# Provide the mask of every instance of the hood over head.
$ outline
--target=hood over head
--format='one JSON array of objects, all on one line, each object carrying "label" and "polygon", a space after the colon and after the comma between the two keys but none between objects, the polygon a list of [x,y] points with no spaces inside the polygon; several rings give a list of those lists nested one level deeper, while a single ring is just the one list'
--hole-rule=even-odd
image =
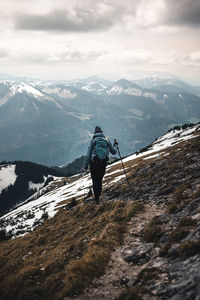
[{"label": "hood over head", "polygon": [[99,133],[103,133],[102,129],[100,127],[96,126],[94,133],[94,134]]}]

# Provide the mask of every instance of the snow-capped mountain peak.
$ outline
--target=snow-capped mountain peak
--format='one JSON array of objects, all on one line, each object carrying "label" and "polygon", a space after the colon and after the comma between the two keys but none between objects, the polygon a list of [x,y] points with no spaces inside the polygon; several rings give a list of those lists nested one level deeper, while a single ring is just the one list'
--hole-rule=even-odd
[{"label": "snow-capped mountain peak", "polygon": [[45,95],[42,93],[37,89],[23,82],[22,83],[14,85],[13,84],[10,88],[10,90],[12,93],[14,95],[18,93],[22,93],[24,92],[30,95],[33,95],[35,97],[42,97]]},{"label": "snow-capped mountain peak", "polygon": [[[24,82],[19,83],[10,85],[7,94],[6,93],[4,97],[1,98],[0,102],[0,106],[6,104],[9,100],[17,95],[24,94],[40,102],[45,102],[47,101],[55,104],[58,108],[62,109],[62,105],[61,105],[52,97],[48,95],[48,93],[40,91],[40,90]],[[38,111],[38,108],[36,108],[36,104],[34,102],[34,106]],[[23,112],[23,108],[22,106],[22,110]]]}]

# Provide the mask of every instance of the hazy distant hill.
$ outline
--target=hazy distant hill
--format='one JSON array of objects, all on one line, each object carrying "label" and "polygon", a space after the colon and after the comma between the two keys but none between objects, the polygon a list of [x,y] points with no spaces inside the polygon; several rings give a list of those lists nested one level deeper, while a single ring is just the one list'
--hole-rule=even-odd
[{"label": "hazy distant hill", "polygon": [[135,80],[135,84],[136,83],[144,87],[145,88],[151,88],[156,89],[161,91],[172,92],[177,92],[193,94],[199,96],[200,96],[200,87],[190,85],[183,81],[179,79],[175,78],[162,79],[158,77],[148,77],[146,78]]},{"label": "hazy distant hill", "polygon": [[200,98],[192,93],[187,92],[178,86],[168,88],[165,84],[163,90],[157,86],[147,88],[147,82],[143,86],[124,79],[113,83],[98,77],[94,77],[70,82],[43,82],[38,80],[31,83],[29,78],[23,82],[5,81],[0,81],[0,135],[3,142],[0,146],[0,160],[26,160],[49,165],[65,165],[76,158],[86,154],[89,141],[96,125],[101,126],[107,136],[113,139],[118,138],[123,156],[131,153],[148,144],[153,139],[165,132],[171,125],[189,122],[196,122],[200,120]]}]

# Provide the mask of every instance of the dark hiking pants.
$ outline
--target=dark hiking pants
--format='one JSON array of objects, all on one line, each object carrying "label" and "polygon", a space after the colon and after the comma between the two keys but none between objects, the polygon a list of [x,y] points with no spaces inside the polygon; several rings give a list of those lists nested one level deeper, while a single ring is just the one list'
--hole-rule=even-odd
[{"label": "dark hiking pants", "polygon": [[91,179],[92,177],[93,186],[93,190],[96,202],[97,200],[98,202],[101,193],[102,187],[102,183],[103,177],[105,173],[106,167],[106,163],[97,162],[91,161],[90,165]]}]

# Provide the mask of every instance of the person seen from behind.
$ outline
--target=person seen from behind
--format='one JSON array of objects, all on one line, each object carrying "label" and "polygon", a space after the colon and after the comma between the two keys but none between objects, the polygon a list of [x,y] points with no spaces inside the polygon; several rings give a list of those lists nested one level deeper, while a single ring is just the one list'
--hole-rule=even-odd
[{"label": "person seen from behind", "polygon": [[109,159],[109,152],[114,155],[117,153],[117,147],[118,143],[116,139],[115,140],[113,146],[110,141],[107,137],[105,137],[101,128],[97,126],[95,129],[93,138],[92,139],[89,146],[85,163],[85,170],[89,169],[88,168],[88,165],[90,165],[90,171],[92,180],[94,196],[95,196],[95,200],[96,204],[99,204],[99,200],[102,188],[102,181],[105,173],[106,167],[106,165]]}]

